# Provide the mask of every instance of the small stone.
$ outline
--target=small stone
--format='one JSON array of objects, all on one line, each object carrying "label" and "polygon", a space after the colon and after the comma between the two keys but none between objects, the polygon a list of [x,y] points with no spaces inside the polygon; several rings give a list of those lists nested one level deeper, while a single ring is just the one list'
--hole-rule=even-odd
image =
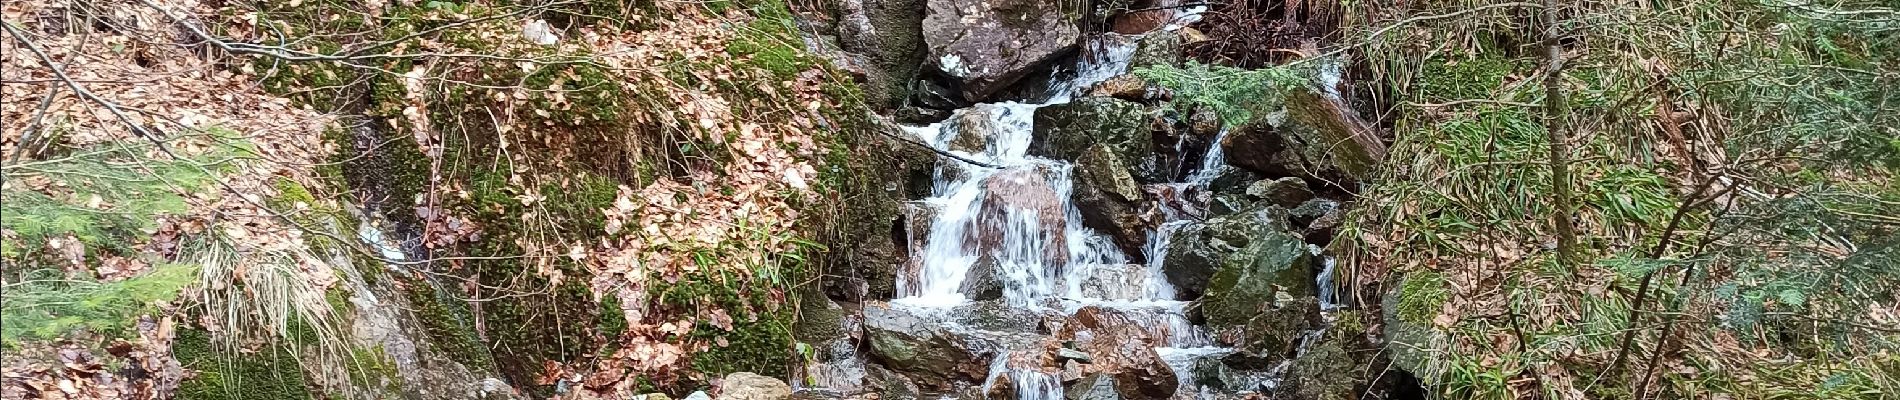
[{"label": "small stone", "polygon": [[682,400],[712,400],[710,396],[703,391],[695,391],[687,396]]},{"label": "small stone", "polygon": [[1057,361],[1072,360],[1082,364],[1089,364],[1091,360],[1090,356],[1086,353],[1079,350],[1064,347],[1057,350]]}]

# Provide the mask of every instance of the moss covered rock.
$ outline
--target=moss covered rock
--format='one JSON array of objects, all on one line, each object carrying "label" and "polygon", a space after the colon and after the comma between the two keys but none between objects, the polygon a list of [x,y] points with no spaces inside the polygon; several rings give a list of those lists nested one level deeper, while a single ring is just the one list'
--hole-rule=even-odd
[{"label": "moss covered rock", "polygon": [[[1229,302],[1242,306],[1247,301],[1272,301],[1279,294],[1295,297],[1310,297],[1314,291],[1308,266],[1311,257],[1300,238],[1287,232],[1285,211],[1277,207],[1255,206],[1232,214],[1211,218],[1204,222],[1191,224],[1177,232],[1165,257],[1163,273],[1184,299],[1191,299],[1204,293],[1208,294],[1206,309],[1216,314],[1228,312],[1223,307]],[[1230,326],[1244,324],[1251,311],[1233,310],[1231,318],[1224,314],[1217,324]],[[1210,322],[1215,322],[1214,314],[1209,314]]]},{"label": "moss covered rock", "polygon": [[1086,97],[1072,102],[1038,108],[1033,119],[1034,131],[1029,153],[1035,155],[1071,161],[1079,160],[1093,145],[1104,145],[1130,174],[1143,182],[1161,182],[1153,160],[1154,148],[1152,128],[1156,114],[1141,104],[1112,98],[1100,97]]}]

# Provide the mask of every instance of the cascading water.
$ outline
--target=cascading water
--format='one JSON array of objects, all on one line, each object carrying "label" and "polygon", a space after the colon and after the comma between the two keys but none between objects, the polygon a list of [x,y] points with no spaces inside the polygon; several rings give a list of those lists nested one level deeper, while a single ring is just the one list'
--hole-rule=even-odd
[{"label": "cascading water", "polygon": [[[898,297],[889,304],[951,327],[954,314],[972,303],[972,283],[990,279],[1001,287],[1003,304],[1013,309],[1070,314],[1089,306],[1116,310],[1156,340],[1154,352],[1180,377],[1177,397],[1200,397],[1210,389],[1196,385],[1192,371],[1197,364],[1232,353],[1232,349],[1217,347],[1212,335],[1186,318],[1187,301],[1180,300],[1160,269],[1175,233],[1201,216],[1199,196],[1225,163],[1219,144],[1227,132],[1218,133],[1199,167],[1182,182],[1159,185],[1173,198],[1160,204],[1161,220],[1142,250],[1149,263],[1131,271],[1123,267],[1128,259],[1106,236],[1083,226],[1080,210],[1070,200],[1073,167],[1068,162],[1030,156],[1036,109],[1067,102],[1094,84],[1125,72],[1137,38],[1109,34],[1090,39],[1084,60],[1065,79],[1054,84],[1042,103],[1004,102],[978,105],[958,111],[945,122],[904,129],[938,150],[981,163],[945,162],[934,173],[931,197],[924,199],[915,218],[927,218],[928,228],[910,235],[915,255],[897,281]],[[980,389],[985,394],[1005,379],[1018,399],[1062,399],[1062,374],[1032,365],[1016,366],[1010,360],[1035,359],[1044,348],[991,348],[993,361]],[[1265,387],[1271,383],[1268,375],[1241,376],[1243,386]],[[1142,274],[1101,279],[1123,270]],[[862,375],[862,368],[845,368],[845,375]],[[1192,20],[1192,10],[1169,29]],[[1083,281],[1095,279],[1087,288]]]}]

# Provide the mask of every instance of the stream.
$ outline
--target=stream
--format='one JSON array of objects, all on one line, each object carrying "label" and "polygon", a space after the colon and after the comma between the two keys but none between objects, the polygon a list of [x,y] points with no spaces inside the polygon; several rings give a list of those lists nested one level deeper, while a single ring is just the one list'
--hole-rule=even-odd
[{"label": "stream", "polygon": [[[1236,350],[1222,345],[1209,330],[1190,321],[1190,301],[1177,298],[1176,290],[1164,275],[1162,262],[1177,231],[1205,216],[1207,189],[1225,163],[1220,145],[1211,145],[1182,182],[1148,184],[1148,192],[1169,194],[1152,205],[1159,219],[1142,247],[1144,264],[1135,264],[1108,236],[1084,226],[1081,210],[1071,199],[1077,167],[1069,162],[1032,155],[1037,109],[1073,101],[1097,83],[1127,72],[1130,59],[1142,37],[1108,33],[1090,37],[1070,73],[1057,75],[1042,101],[986,103],[960,109],[944,122],[902,129],[936,149],[1000,168],[945,161],[934,171],[930,197],[904,205],[914,222],[908,238],[912,256],[896,278],[898,297],[882,305],[866,305],[865,320],[881,318],[874,308],[883,307],[936,329],[958,331],[972,351],[992,355],[979,385],[958,393],[939,393],[944,398],[1009,398],[1028,400],[1076,398],[1065,394],[1064,381],[1075,381],[1074,367],[1051,367],[1043,356],[1056,341],[1052,332],[1034,332],[1010,321],[1069,321],[1085,308],[1110,309],[1140,332],[1134,336],[1113,336],[1113,346],[1126,352],[1153,352],[1176,381],[1171,398],[1217,398],[1203,370]],[[805,386],[851,392],[867,389],[864,355],[808,366]],[[1271,389],[1290,360],[1266,371],[1220,371],[1232,392],[1257,392]],[[1331,309],[1329,273],[1318,276],[1322,303]],[[982,292],[1000,289],[1000,298],[978,300]],[[1069,341],[1110,339],[1084,333]],[[830,343],[834,351],[849,351],[850,343]],[[1186,10],[1181,24],[1191,21],[1199,10]],[[878,321],[846,321],[852,325]]]}]

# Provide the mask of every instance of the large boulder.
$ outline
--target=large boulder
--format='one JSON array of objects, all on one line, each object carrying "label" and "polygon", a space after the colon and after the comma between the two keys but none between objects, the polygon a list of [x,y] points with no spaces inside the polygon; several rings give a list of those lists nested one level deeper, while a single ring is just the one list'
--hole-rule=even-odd
[{"label": "large boulder", "polygon": [[864,307],[864,332],[870,356],[880,363],[906,376],[904,381],[933,390],[951,389],[956,383],[981,380],[986,376],[992,354],[988,349],[996,346],[981,338],[952,331],[935,321],[930,321],[902,310],[884,305],[872,304]]},{"label": "large boulder", "polygon": [[1347,177],[1357,181],[1365,181],[1373,178],[1387,151],[1378,129],[1363,119],[1333,90],[1307,90],[1295,91],[1286,100],[1289,119],[1286,129],[1304,142],[1308,160],[1323,160],[1328,166],[1343,171]]},{"label": "large boulder", "polygon": [[[1210,224],[1211,230],[1208,235],[1225,246],[1234,246],[1233,250],[1218,254],[1218,268],[1208,281],[1200,306],[1208,324],[1215,327],[1242,325],[1254,318],[1285,307],[1290,302],[1314,299],[1316,289],[1311,268],[1312,256],[1302,238],[1284,230],[1284,211],[1269,207],[1219,218],[1224,225]],[[1273,218],[1272,222],[1262,223],[1265,218]],[[1244,239],[1236,240],[1237,235],[1246,235]],[[1256,224],[1251,227],[1238,224]],[[1194,253],[1183,252],[1184,257]]]},{"label": "large boulder", "polygon": [[1096,373],[1105,374],[1112,378],[1121,396],[1127,398],[1167,398],[1174,394],[1179,384],[1175,372],[1153,348],[1164,343],[1162,339],[1151,336],[1137,321],[1117,310],[1098,306],[1088,306],[1077,310],[1058,332],[1057,338],[1073,344],[1075,348],[1089,354],[1090,363],[1078,365],[1083,376]]},{"label": "large boulder", "polygon": [[[1192,299],[1219,289],[1211,284],[1218,274],[1226,274],[1228,286],[1241,284],[1243,290],[1259,289],[1254,286],[1261,279],[1271,280],[1265,284],[1288,286],[1297,293],[1312,294],[1312,282],[1296,285],[1308,278],[1306,264],[1310,256],[1300,238],[1287,232],[1285,211],[1277,207],[1251,207],[1231,214],[1217,216],[1200,223],[1191,224],[1177,231],[1165,255],[1162,272],[1183,299]],[[1245,317],[1225,321],[1227,326],[1245,323]]]},{"label": "large boulder", "polygon": [[984,191],[975,229],[967,229],[966,241],[977,244],[981,254],[989,254],[991,250],[1003,247],[1007,232],[1023,233],[1024,224],[1033,224],[1033,234],[1038,236],[1027,240],[1040,240],[1045,263],[1060,263],[1068,260],[1068,249],[1065,241],[1066,209],[1053,184],[1054,174],[1059,173],[1046,166],[1037,166],[1009,169],[986,177],[982,183]]},{"label": "large boulder", "polygon": [[1084,226],[1106,234],[1121,251],[1133,261],[1140,263],[1148,233],[1154,229],[1151,223],[1144,215],[1145,197],[1143,191],[1129,171],[1127,163],[1105,145],[1091,145],[1076,161],[1073,173],[1074,181],[1070,197],[1080,212]]},{"label": "large boulder", "polygon": [[923,38],[928,50],[928,61],[936,64],[939,70],[960,80],[965,99],[973,102],[984,100],[1046,63],[1074,49],[1080,40],[1079,11],[1062,9],[1064,3],[1034,0],[927,0],[927,11],[922,26]]},{"label": "large boulder", "polygon": [[1103,145],[1139,182],[1160,182],[1153,160],[1154,150],[1153,125],[1157,115],[1141,104],[1112,98],[1096,97],[1086,97],[1067,103],[1038,108],[1033,119],[1034,133],[1028,153],[1039,156],[1076,162],[1094,145]]},{"label": "large boulder", "polygon": [[748,372],[737,372],[726,375],[720,382],[720,400],[786,400],[792,398],[792,388],[786,383],[778,379]]},{"label": "large boulder", "polygon": [[1080,268],[1079,280],[1076,284],[1081,296],[1088,298],[1112,300],[1137,300],[1145,298],[1149,272],[1144,264],[1104,264],[1094,265],[1073,266],[1072,268]]},{"label": "large boulder", "polygon": [[[1231,128],[1219,144],[1222,148],[1227,164],[1270,176],[1307,176],[1313,169],[1301,157],[1289,140],[1282,136],[1282,132],[1270,123],[1252,123]],[[1275,121],[1270,115],[1267,121]]]},{"label": "large boulder", "polygon": [[842,50],[859,56],[854,61],[863,70],[865,82],[859,87],[864,88],[867,103],[879,108],[893,108],[905,95],[907,87],[917,78],[926,52],[922,30],[926,0],[843,0],[836,3],[838,44]]}]

